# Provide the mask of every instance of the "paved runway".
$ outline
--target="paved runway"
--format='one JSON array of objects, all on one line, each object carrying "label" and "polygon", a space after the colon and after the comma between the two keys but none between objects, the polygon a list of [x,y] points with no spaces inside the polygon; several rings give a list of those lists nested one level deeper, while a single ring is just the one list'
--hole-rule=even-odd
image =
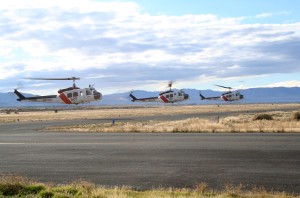
[{"label": "paved runway", "polygon": [[192,187],[201,182],[206,182],[210,187],[221,188],[227,183],[262,186],[268,189],[300,193],[300,134],[240,134],[236,133],[226,134],[191,134],[177,133],[169,134],[121,133],[112,134],[96,133],[72,133],[40,132],[36,130],[47,126],[97,122],[110,120],[75,120],[71,121],[0,124],[0,175],[14,174],[21,175],[44,182],[64,183],[80,179],[88,180],[102,185],[117,186],[130,186],[140,189],[148,189],[154,187]]}]

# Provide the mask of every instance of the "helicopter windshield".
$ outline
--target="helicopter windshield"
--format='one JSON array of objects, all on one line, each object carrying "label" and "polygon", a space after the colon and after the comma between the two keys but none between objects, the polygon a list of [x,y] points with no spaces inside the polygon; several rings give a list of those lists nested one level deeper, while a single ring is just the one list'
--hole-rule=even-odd
[{"label": "helicopter windshield", "polygon": [[93,95],[96,93],[98,93],[95,88],[92,88],[91,86],[90,90]]},{"label": "helicopter windshield", "polygon": [[179,94],[182,94],[185,100],[189,99],[189,95],[187,94],[181,89],[179,92]]}]

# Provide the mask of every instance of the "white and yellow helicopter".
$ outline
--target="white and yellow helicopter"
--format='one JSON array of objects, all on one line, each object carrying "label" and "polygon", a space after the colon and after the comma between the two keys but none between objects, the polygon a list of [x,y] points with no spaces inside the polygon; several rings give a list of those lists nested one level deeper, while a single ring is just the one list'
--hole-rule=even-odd
[{"label": "white and yellow helicopter", "polygon": [[76,104],[86,103],[94,101],[101,100],[103,95],[92,86],[90,84],[88,88],[80,88],[75,85],[75,80],[79,80],[81,79],[76,77],[72,77],[70,78],[27,78],[25,79],[36,80],[72,80],[73,82],[73,86],[71,87],[66,88],[58,90],[58,94],[56,95],[37,96],[31,97],[26,97],[16,89],[15,88],[14,93],[20,98],[16,99],[19,101],[28,102],[42,102],[53,103],[74,104],[78,105]]},{"label": "white and yellow helicopter", "polygon": [[138,101],[139,102],[154,102],[171,103],[180,102],[189,99],[189,95],[187,94],[182,90],[171,90],[173,82],[169,82],[168,87],[171,88],[167,91],[162,92],[158,95],[160,96],[153,97],[141,98],[136,98],[131,92],[129,96],[130,96],[132,100],[130,101],[134,102]]},{"label": "white and yellow helicopter", "polygon": [[243,99],[244,97],[240,92],[236,90],[237,91],[231,91],[232,89],[231,87],[227,87],[219,85],[214,85],[222,88],[228,89],[229,91],[222,94],[220,95],[222,96],[212,97],[204,97],[201,93],[200,91],[200,94],[201,100],[214,100],[231,101],[235,101]]}]

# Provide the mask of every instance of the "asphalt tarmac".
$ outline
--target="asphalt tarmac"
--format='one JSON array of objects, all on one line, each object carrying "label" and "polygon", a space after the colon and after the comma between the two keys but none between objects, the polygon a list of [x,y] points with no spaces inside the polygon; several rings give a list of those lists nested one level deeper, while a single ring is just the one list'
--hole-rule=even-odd
[{"label": "asphalt tarmac", "polygon": [[68,125],[84,123],[111,122],[110,118],[102,120],[80,120],[20,123],[0,124],[0,175],[21,175],[42,182],[67,183],[81,179],[90,181],[100,185],[113,186],[130,186],[137,189],[148,189],[160,187],[193,187],[201,182],[206,182],[211,188],[222,189],[225,184],[243,185],[250,189],[254,186],[263,187],[269,190],[274,190],[300,193],[300,134],[278,133],[265,134],[261,133],[250,133],[246,134],[232,133],[223,134],[195,133],[191,134],[179,133],[166,133],[162,134],[152,133],[78,133],[56,132],[42,132],[37,130],[47,126]]}]

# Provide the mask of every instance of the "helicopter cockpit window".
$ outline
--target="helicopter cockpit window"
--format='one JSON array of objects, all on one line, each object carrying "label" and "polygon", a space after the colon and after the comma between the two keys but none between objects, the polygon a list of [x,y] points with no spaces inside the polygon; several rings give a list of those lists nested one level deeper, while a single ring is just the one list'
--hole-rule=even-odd
[{"label": "helicopter cockpit window", "polygon": [[91,88],[92,94],[94,95],[99,93],[95,88]]},{"label": "helicopter cockpit window", "polygon": [[177,95],[182,96],[182,94],[180,93]]},{"label": "helicopter cockpit window", "polygon": [[90,90],[86,90],[86,95],[91,95],[91,94]]},{"label": "helicopter cockpit window", "polygon": [[73,97],[78,97],[78,92],[73,92]]},{"label": "helicopter cockpit window", "polygon": [[83,96],[83,92],[81,90],[80,92],[80,96]]},{"label": "helicopter cockpit window", "polygon": [[173,97],[173,94],[170,94],[170,97]]},{"label": "helicopter cockpit window", "polygon": [[68,98],[72,98],[72,93],[68,93],[67,96]]},{"label": "helicopter cockpit window", "polygon": [[166,95],[166,98],[169,98],[169,95]]}]

